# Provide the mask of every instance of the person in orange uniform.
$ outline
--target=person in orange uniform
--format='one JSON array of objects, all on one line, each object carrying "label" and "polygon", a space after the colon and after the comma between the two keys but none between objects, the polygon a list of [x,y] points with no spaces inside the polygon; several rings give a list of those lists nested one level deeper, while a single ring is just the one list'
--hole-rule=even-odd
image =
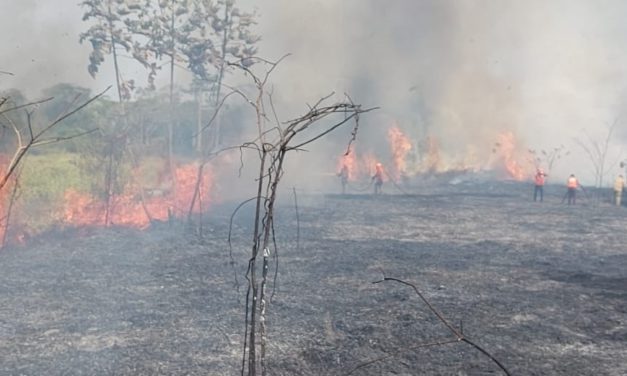
[{"label": "person in orange uniform", "polygon": [[571,174],[568,179],[567,182],[567,189],[568,205],[575,205],[576,203],[576,191],[579,186],[579,183],[574,174]]},{"label": "person in orange uniform", "polygon": [[383,181],[383,167],[381,163],[377,163],[375,166],[375,173],[372,179],[374,182],[374,194],[376,195],[381,194],[382,187]]},{"label": "person in orange uniform", "polygon": [[540,197],[540,202],[543,202],[543,188],[545,184],[545,177],[548,176],[542,169],[538,168],[536,174],[534,178],[534,202],[537,201],[538,193]]}]

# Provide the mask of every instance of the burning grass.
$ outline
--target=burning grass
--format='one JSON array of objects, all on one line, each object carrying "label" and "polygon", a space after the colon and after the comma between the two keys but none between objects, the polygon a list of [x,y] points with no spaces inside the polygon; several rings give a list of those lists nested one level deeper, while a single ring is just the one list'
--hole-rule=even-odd
[{"label": "burning grass", "polygon": [[[194,213],[207,209],[211,202],[212,177],[210,168],[205,170],[199,186],[199,195],[192,209],[191,204],[195,193],[198,174],[198,165],[194,163],[180,164],[176,170],[175,185],[171,184],[162,172],[165,161],[159,158],[145,158],[139,166],[124,165],[109,199],[110,217],[107,224],[105,220],[107,209],[106,195],[103,191],[103,176],[85,167],[80,155],[65,153],[47,153],[40,155],[32,155],[27,158],[22,171],[17,177],[19,184],[17,194],[10,221],[10,241],[19,241],[25,237],[31,237],[55,227],[74,226],[101,226],[112,225],[145,228],[152,222],[184,217],[190,210]],[[0,209],[3,214],[7,212],[13,184],[0,192]],[[4,231],[4,224],[0,231]]]}]

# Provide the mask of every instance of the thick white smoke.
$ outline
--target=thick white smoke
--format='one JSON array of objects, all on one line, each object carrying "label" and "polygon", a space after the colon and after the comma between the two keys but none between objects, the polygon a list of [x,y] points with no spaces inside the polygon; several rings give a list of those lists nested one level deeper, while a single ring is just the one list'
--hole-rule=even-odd
[{"label": "thick white smoke", "polygon": [[[548,149],[564,144],[572,153],[556,165],[551,178],[561,179],[572,171],[587,181],[592,179],[590,164],[572,139],[583,138],[583,128],[595,138],[602,139],[609,123],[619,118],[611,155],[617,160],[627,140],[627,119],[624,96],[627,80],[627,26],[624,21],[627,3],[620,0],[533,0],[529,1],[507,0],[403,0],[389,1],[367,0],[240,0],[240,6],[249,9],[256,7],[260,11],[259,32],[263,37],[260,47],[261,54],[270,59],[293,53],[272,76],[279,115],[286,119],[301,113],[311,103],[331,91],[351,93],[354,100],[368,106],[381,106],[379,113],[365,117],[360,141],[365,149],[386,149],[382,142],[386,127],[395,119],[414,140],[429,134],[436,135],[452,160],[470,153],[490,153],[496,134],[502,130],[513,130],[525,146],[536,149]],[[75,0],[8,0],[1,5],[0,35],[5,39],[0,46],[1,57],[0,70],[15,72],[14,77],[0,76],[2,88],[19,87],[30,93],[60,81],[71,82],[99,89],[113,82],[113,75],[105,68],[95,81],[88,76],[86,69],[89,47],[78,45],[78,33],[87,26],[80,21],[81,12]],[[319,148],[327,154],[340,153],[339,147],[344,141],[345,133],[336,141]],[[319,169],[333,171],[333,157],[322,157]]]}]

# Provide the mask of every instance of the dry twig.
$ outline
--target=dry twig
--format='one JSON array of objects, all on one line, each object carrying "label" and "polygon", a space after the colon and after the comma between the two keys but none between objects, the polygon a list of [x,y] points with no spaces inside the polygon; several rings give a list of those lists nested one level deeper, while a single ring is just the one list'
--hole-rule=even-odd
[{"label": "dry twig", "polygon": [[346,375],[352,374],[357,370],[376,363],[395,357],[409,350],[453,343],[458,342],[465,342],[486,356],[500,368],[507,376],[511,376],[510,372],[505,367],[502,363],[486,350],[465,336],[462,330],[456,328],[445,318],[443,314],[436,309],[431,303],[421,292],[416,285],[397,278],[385,277],[382,279],[371,283],[378,284],[387,281],[393,281],[411,287],[415,293],[446,328],[453,334],[454,338],[450,340],[444,340],[421,344],[411,346],[386,356],[370,360],[360,364],[349,371]]}]

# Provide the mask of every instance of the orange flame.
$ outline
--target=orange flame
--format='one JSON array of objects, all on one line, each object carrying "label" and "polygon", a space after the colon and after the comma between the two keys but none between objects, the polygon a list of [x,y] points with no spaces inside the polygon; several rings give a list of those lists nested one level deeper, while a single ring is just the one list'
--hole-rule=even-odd
[{"label": "orange flame", "polygon": [[410,140],[397,125],[395,125],[388,129],[387,135],[392,154],[393,166],[393,172],[392,170],[393,177],[396,181],[400,180],[401,176],[405,175],[406,171],[406,158],[412,147]]},{"label": "orange flame", "polygon": [[433,173],[443,170],[443,164],[440,151],[440,147],[437,138],[433,136],[428,136],[425,141],[425,145],[426,149],[423,161],[423,168],[425,172]]},{"label": "orange flame", "polygon": [[[116,225],[133,227],[143,229],[150,225],[151,220],[167,220],[172,216],[181,216],[189,210],[196,190],[196,181],[198,173],[198,165],[188,164],[177,168],[175,174],[177,191],[175,198],[173,192],[150,191],[143,194],[136,184],[129,185],[124,193],[112,196],[109,203],[110,223]],[[106,202],[86,194],[70,190],[65,195],[64,221],[69,224],[76,225],[104,225],[106,214]],[[209,194],[211,186],[211,175],[209,171],[205,171],[199,187],[200,191],[192,212],[200,212],[199,200],[205,208],[209,199]]]},{"label": "orange flame", "polygon": [[521,181],[526,179],[529,175],[528,169],[519,161],[525,159],[519,157],[522,153],[515,135],[511,130],[498,135],[498,141],[495,145],[494,151],[499,156],[498,163],[500,163],[502,168],[509,178]]},{"label": "orange flame", "polygon": [[[369,179],[376,173],[376,167],[378,163],[380,163],[378,159],[373,155],[371,154],[366,154],[361,157],[360,170],[361,175]],[[385,174],[383,174],[383,179],[385,182]]]},{"label": "orange flame", "polygon": [[338,161],[338,172],[341,172],[345,167],[348,172],[348,180],[353,181],[357,179],[358,173],[358,166],[357,162],[356,155],[353,149],[350,149],[347,154],[341,156]]},{"label": "orange flame", "polygon": [[[5,242],[16,244],[24,244],[28,236],[26,221],[21,220],[21,205],[18,198],[20,187],[17,176],[19,175],[18,170],[14,171],[0,191],[0,246],[3,246]],[[7,169],[11,160],[7,155],[0,155],[0,178],[4,178],[4,174],[8,173]],[[11,197],[16,193],[16,197]],[[12,199],[16,201],[11,202]]]}]

